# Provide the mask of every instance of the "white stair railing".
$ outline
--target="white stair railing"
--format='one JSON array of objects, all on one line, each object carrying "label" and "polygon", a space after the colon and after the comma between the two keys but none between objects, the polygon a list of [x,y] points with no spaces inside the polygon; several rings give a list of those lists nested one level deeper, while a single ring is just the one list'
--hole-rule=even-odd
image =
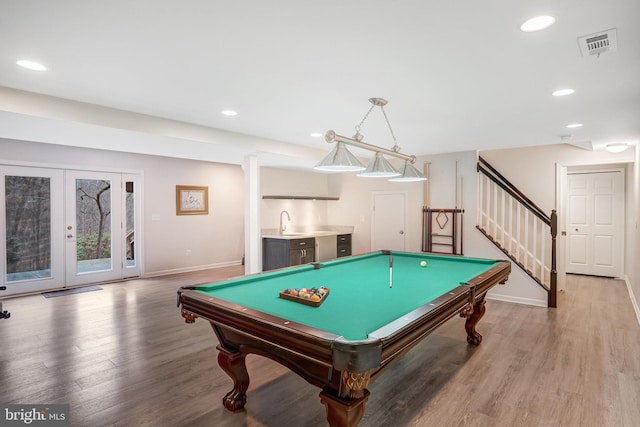
[{"label": "white stair railing", "polygon": [[549,307],[555,307],[556,287],[555,248],[555,237],[557,233],[557,217],[554,210],[549,217],[484,160],[480,159],[478,166],[478,196],[477,227],[549,293]]}]

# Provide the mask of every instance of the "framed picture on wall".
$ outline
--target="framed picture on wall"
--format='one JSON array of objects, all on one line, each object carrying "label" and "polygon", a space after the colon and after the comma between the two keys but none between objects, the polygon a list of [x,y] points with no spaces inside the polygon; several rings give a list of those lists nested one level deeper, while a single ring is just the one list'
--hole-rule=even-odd
[{"label": "framed picture on wall", "polygon": [[193,215],[208,214],[208,186],[196,186],[176,185],[176,215]]}]

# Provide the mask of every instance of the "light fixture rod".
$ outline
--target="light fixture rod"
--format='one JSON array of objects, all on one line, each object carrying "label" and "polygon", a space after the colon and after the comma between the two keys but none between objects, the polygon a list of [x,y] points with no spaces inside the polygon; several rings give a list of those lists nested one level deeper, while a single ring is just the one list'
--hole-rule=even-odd
[{"label": "light fixture rod", "polygon": [[325,139],[328,143],[341,142],[361,148],[369,150],[375,152],[379,152],[387,155],[392,156],[414,163],[416,159],[416,157],[412,155],[407,155],[391,150],[383,148],[347,137],[336,134],[334,130],[330,130],[325,133]]}]

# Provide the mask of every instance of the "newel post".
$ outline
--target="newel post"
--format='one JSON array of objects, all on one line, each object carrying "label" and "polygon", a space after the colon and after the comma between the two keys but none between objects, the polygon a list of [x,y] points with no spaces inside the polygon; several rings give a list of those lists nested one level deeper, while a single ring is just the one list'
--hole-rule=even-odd
[{"label": "newel post", "polygon": [[551,214],[551,236],[552,240],[551,257],[550,287],[548,295],[548,306],[553,308],[557,307],[557,277],[556,256],[557,222],[558,222],[556,210],[554,209]]}]

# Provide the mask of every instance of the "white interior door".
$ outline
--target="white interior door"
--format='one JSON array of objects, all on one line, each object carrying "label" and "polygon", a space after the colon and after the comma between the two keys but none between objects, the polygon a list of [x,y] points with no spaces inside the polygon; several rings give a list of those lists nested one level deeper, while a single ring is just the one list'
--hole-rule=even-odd
[{"label": "white interior door", "polygon": [[63,174],[62,170],[0,165],[0,194],[2,194],[0,214],[1,245],[3,257],[1,270],[2,278],[1,284],[6,290],[0,290],[0,297],[8,295],[43,291],[64,286],[63,235],[61,231],[63,227]]},{"label": "white interior door", "polygon": [[567,272],[572,273],[614,277],[620,277],[623,273],[623,261],[624,239],[623,227],[624,221],[624,184],[622,171],[608,171],[589,173],[570,173],[567,177]]},{"label": "white interior door", "polygon": [[122,213],[122,178],[120,174],[110,173],[66,170],[65,175],[65,234],[66,280],[68,285],[77,285],[121,279],[124,275],[123,252],[125,243]]},{"label": "white interior door", "polygon": [[372,227],[371,250],[388,250],[405,251],[405,246],[406,201],[406,192],[377,192],[372,194]]}]

